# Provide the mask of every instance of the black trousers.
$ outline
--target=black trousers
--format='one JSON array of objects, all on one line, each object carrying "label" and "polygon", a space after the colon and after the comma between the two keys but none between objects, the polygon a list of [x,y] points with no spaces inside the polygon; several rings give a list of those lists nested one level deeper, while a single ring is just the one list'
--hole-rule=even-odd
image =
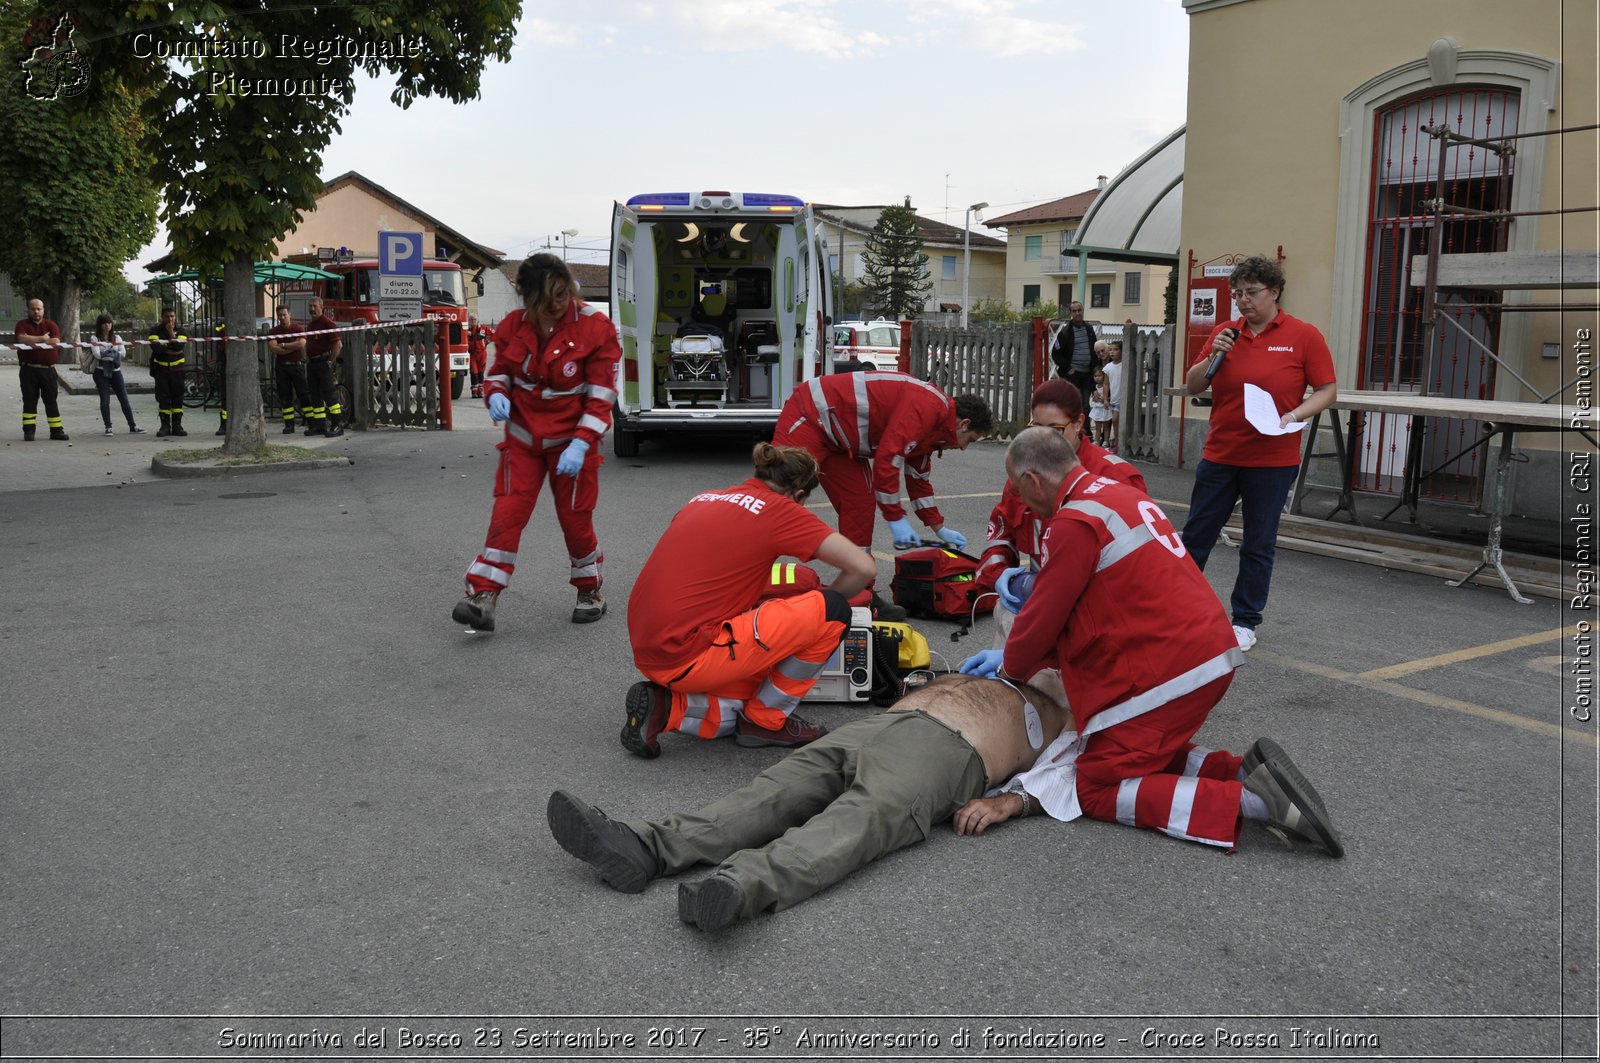
[{"label": "black trousers", "polygon": [[335,389],[335,374],[329,359],[325,357],[308,359],[307,374],[311,403],[311,417],[326,424],[325,418],[330,417],[337,421],[342,413]]},{"label": "black trousers", "polygon": [[311,404],[305,362],[280,361],[276,367],[278,397],[282,407],[282,416],[286,423],[292,422],[298,414],[304,419],[308,417]]},{"label": "black trousers", "polygon": [[154,384],[154,391],[159,414],[165,416],[181,414],[183,410],[183,387],[185,368],[183,362],[175,366],[162,366],[151,364],[151,374]]},{"label": "black trousers", "polygon": [[58,383],[54,365],[21,364],[18,369],[23,402],[24,424],[32,426],[35,422],[39,400],[43,398],[47,417],[53,419],[59,424],[60,415],[57,401]]}]

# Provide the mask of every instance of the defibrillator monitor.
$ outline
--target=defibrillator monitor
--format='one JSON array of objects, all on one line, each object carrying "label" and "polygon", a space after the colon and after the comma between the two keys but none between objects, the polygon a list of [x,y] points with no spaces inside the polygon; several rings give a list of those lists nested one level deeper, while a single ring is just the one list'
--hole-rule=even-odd
[{"label": "defibrillator monitor", "polygon": [[873,643],[871,614],[869,608],[853,607],[851,622],[840,645],[826,663],[815,684],[802,700],[808,701],[846,703],[854,703],[869,700],[873,676]]}]

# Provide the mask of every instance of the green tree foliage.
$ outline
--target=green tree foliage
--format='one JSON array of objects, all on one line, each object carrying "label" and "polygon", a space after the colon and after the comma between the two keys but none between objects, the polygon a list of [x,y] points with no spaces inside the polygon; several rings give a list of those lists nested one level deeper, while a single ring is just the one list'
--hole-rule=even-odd
[{"label": "green tree foliage", "polygon": [[0,244],[0,267],[18,292],[45,300],[47,312],[69,336],[78,333],[81,291],[123,284],[120,269],[154,234],[158,195],[147,157],[139,149],[143,123],[137,94],[121,87],[90,104],[85,98],[42,87],[31,64],[37,50],[41,58],[52,53],[60,18],[41,17],[33,22],[0,20],[0,125],[8,142],[0,155],[0,214],[10,219],[10,233]]},{"label": "green tree foliage", "polygon": [[[322,156],[353,101],[355,75],[394,76],[390,100],[404,108],[425,95],[463,102],[478,97],[483,70],[490,59],[509,60],[520,4],[517,0],[380,0],[309,5],[299,0],[262,0],[236,6],[198,0],[135,0],[123,4],[85,5],[75,16],[78,44],[93,75],[86,96],[93,99],[124,87],[148,93],[145,145],[164,193],[163,215],[176,257],[185,267],[223,274],[225,314],[234,335],[252,333],[255,319],[252,266],[316,204]],[[251,358],[229,359],[229,451],[253,450],[265,445],[257,376]],[[186,56],[177,63],[159,57],[163,46]]]},{"label": "green tree foliage", "polygon": [[93,320],[101,313],[110,314],[119,325],[130,322],[142,325],[154,325],[159,320],[160,304],[156,298],[142,293],[123,276],[119,275],[108,284],[86,292],[83,298],[83,320],[85,329],[92,328]]},{"label": "green tree foliage", "polygon": [[1164,306],[1162,322],[1166,324],[1174,324],[1177,320],[1178,272],[1175,266],[1169,272],[1167,283],[1165,287]]},{"label": "green tree foliage", "polygon": [[1017,309],[1007,299],[978,299],[969,314],[969,324],[980,324],[1016,323],[1030,321],[1036,317],[1055,319],[1061,316],[1058,304],[1053,301],[1047,301]]},{"label": "green tree foliage", "polygon": [[867,240],[863,256],[865,269],[864,298],[867,304],[894,319],[907,319],[923,309],[932,290],[929,266],[917,233],[917,222],[908,197],[904,206],[890,206],[883,211]]},{"label": "green tree foliage", "polygon": [[832,285],[835,296],[836,308],[835,320],[842,320],[847,315],[860,314],[863,308],[864,288],[853,280],[845,281],[839,273],[832,273]]}]

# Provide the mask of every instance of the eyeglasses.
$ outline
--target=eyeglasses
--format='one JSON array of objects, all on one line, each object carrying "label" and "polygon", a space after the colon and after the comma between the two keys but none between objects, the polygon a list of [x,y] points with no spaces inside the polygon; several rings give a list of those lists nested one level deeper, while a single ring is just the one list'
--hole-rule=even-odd
[{"label": "eyeglasses", "polygon": [[1231,295],[1235,302],[1243,298],[1247,298],[1253,301],[1264,292],[1272,290],[1264,286],[1260,286],[1253,288],[1232,290]]},{"label": "eyeglasses", "polygon": [[1030,420],[1027,427],[1042,427],[1050,429],[1064,435],[1068,428],[1073,427],[1072,423],[1065,423],[1055,424],[1034,420]]}]

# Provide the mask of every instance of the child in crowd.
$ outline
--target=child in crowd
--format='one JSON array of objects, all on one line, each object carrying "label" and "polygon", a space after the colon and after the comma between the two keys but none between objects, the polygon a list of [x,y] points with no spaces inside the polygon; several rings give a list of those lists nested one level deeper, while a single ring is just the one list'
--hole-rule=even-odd
[{"label": "child in crowd", "polygon": [[1091,396],[1089,417],[1096,445],[1105,446],[1113,424],[1109,398],[1109,387],[1104,367],[1094,372],[1094,388]]},{"label": "child in crowd", "polygon": [[1118,340],[1107,341],[1105,362],[1102,367],[1106,382],[1107,402],[1110,416],[1106,424],[1106,438],[1101,444],[1114,453],[1117,448],[1122,396],[1122,342]]}]

